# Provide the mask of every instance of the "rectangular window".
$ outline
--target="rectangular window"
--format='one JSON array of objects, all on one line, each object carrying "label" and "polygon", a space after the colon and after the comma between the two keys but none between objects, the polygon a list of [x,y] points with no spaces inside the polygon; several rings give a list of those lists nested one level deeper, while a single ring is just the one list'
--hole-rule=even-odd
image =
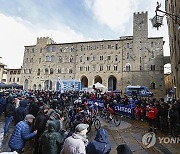
[{"label": "rectangular window", "polygon": [[111,56],[109,55],[108,54],[107,60],[111,60]]},{"label": "rectangular window", "polygon": [[93,67],[93,71],[96,71],[96,65],[91,66]]},{"label": "rectangular window", "polygon": [[140,66],[140,70],[142,70],[142,66]]},{"label": "rectangular window", "polygon": [[91,60],[90,59],[90,57],[87,57],[87,61]]},{"label": "rectangular window", "polygon": [[89,71],[89,66],[87,66],[86,69],[86,71]]},{"label": "rectangular window", "polygon": [[48,52],[50,52],[50,47],[47,47],[46,50]]},{"label": "rectangular window", "polygon": [[117,51],[118,47],[118,44],[115,44],[115,48]]},{"label": "rectangular window", "polygon": [[62,57],[60,55],[59,57],[59,61],[61,64],[62,61]]},{"label": "rectangular window", "polygon": [[39,63],[41,63],[41,58],[39,58]]},{"label": "rectangular window", "polygon": [[154,71],[155,69],[155,65],[151,65],[151,70]]},{"label": "rectangular window", "polygon": [[108,49],[111,49],[111,45],[108,45]]},{"label": "rectangular window", "polygon": [[52,52],[55,52],[56,48],[54,45],[52,48]]},{"label": "rectangular window", "polygon": [[93,61],[97,60],[96,59],[96,56],[93,56]]},{"label": "rectangular window", "polygon": [[110,71],[110,65],[107,65],[107,71]]},{"label": "rectangular window", "polygon": [[61,48],[59,48],[59,52],[62,52],[64,50]]},{"label": "rectangular window", "polygon": [[114,70],[117,71],[117,65],[114,65]]},{"label": "rectangular window", "polygon": [[41,48],[40,48],[40,52],[41,54],[43,49]]},{"label": "rectangular window", "polygon": [[100,60],[103,60],[103,56],[100,56]]},{"label": "rectangular window", "polygon": [[129,48],[129,43],[127,43],[127,48]]},{"label": "rectangular window", "polygon": [[127,59],[129,59],[130,55],[131,54],[127,53]]},{"label": "rectangular window", "polygon": [[46,62],[49,62],[50,61],[50,57],[48,56],[46,56]]},{"label": "rectangular window", "polygon": [[80,56],[80,62],[82,62],[82,56]]},{"label": "rectangular window", "polygon": [[100,71],[103,71],[103,65],[100,65]]},{"label": "rectangular window", "polygon": [[154,47],[154,43],[152,41],[151,43],[151,47]]},{"label": "rectangular window", "polygon": [[100,46],[101,51],[104,47],[104,45],[102,43]]},{"label": "rectangular window", "polygon": [[81,65],[80,67],[80,71],[83,71],[83,67]]}]

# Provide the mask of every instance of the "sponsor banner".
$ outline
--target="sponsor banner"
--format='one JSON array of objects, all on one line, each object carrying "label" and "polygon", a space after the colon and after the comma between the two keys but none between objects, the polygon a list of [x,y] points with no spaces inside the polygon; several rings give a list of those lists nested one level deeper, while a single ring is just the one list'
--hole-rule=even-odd
[{"label": "sponsor banner", "polygon": [[[132,116],[134,113],[135,104],[134,103],[132,104],[126,105],[126,106],[122,104],[118,104],[115,106],[113,106],[113,109],[117,114],[128,115]],[[98,107],[99,108],[103,108],[104,106],[104,102],[99,100],[94,100],[88,99],[87,101],[88,105],[96,104]]]}]

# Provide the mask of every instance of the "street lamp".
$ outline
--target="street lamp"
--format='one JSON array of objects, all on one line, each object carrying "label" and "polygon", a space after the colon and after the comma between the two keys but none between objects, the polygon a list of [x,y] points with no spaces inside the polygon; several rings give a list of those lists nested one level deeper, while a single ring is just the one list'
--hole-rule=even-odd
[{"label": "street lamp", "polygon": [[[152,22],[152,26],[158,29],[160,27],[163,25],[163,18],[165,15],[170,17],[173,21],[179,25],[178,28],[179,31],[180,27],[180,16],[168,13],[168,12],[160,10],[161,4],[162,3],[157,2],[156,10],[155,11],[156,15],[152,18],[149,20]],[[163,17],[162,15],[158,15],[158,12],[164,13]]]}]

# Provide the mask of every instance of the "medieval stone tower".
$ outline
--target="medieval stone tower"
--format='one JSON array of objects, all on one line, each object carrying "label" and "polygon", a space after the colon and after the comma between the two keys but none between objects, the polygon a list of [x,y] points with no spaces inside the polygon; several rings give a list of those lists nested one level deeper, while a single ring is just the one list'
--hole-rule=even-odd
[{"label": "medieval stone tower", "polygon": [[25,89],[49,89],[56,90],[57,78],[66,79],[73,79],[81,81],[82,88],[92,86],[95,82],[100,82],[110,90],[120,89],[124,92],[126,85],[137,85],[146,86],[159,97],[164,95],[164,82],[163,44],[163,37],[148,38],[148,12],[143,12],[141,13],[134,13],[133,26],[133,36],[124,36],[119,39],[115,40],[89,41],[83,42],[61,43],[56,43],[51,39],[47,37],[45,38],[38,38],[36,45],[25,46],[24,57],[22,69],[22,77],[21,82]]}]

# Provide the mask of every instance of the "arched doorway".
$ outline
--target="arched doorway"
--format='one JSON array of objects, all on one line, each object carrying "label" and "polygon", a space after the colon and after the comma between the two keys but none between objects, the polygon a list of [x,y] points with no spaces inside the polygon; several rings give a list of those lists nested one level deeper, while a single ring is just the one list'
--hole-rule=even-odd
[{"label": "arched doorway", "polygon": [[117,81],[116,77],[114,77],[113,75],[109,77],[108,82],[108,89],[109,91],[113,91],[116,90],[117,86]]},{"label": "arched doorway", "polygon": [[102,84],[102,79],[98,74],[96,77],[95,75],[94,82],[95,83],[97,83],[98,82]]},{"label": "arched doorway", "polygon": [[33,85],[33,90],[36,90],[36,84]]},{"label": "arched doorway", "polygon": [[26,79],[24,83],[24,90],[28,90],[28,80]]},{"label": "arched doorway", "polygon": [[46,80],[44,83],[44,90],[52,90],[52,81],[50,80]]},{"label": "arched doorway", "polygon": [[88,78],[86,76],[82,76],[81,79],[81,87],[83,88],[87,88],[88,86]]}]

